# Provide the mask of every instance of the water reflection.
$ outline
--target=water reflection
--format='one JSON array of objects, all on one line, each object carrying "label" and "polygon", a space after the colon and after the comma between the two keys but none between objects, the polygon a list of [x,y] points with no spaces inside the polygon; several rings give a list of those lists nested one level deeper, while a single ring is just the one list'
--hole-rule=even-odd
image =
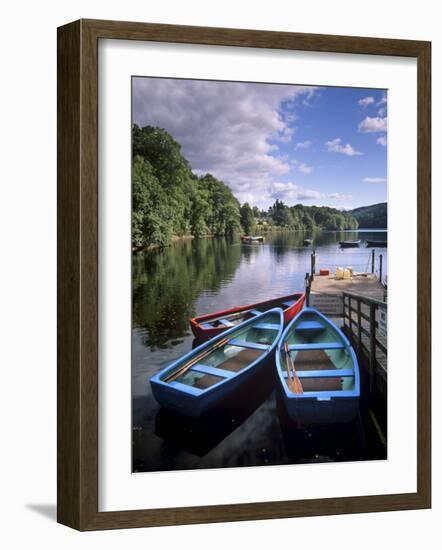
[{"label": "water reflection", "polygon": [[235,392],[226,397],[218,406],[207,414],[196,420],[191,419],[164,409],[160,409],[155,419],[155,435],[170,443],[171,442],[190,453],[200,456],[204,456],[241,425],[268,397],[273,389],[274,381],[273,372],[269,369],[257,374],[247,387],[240,388]]},{"label": "water reflection", "polygon": [[216,294],[222,285],[230,281],[240,261],[240,250],[227,239],[202,239],[195,241],[189,240],[179,242],[172,246],[164,249],[151,250],[142,254],[133,255],[133,287],[132,291],[133,307],[133,323],[136,327],[144,329],[143,336],[143,343],[153,349],[173,345],[176,340],[189,334],[188,318],[195,315],[195,301],[203,290]]}]

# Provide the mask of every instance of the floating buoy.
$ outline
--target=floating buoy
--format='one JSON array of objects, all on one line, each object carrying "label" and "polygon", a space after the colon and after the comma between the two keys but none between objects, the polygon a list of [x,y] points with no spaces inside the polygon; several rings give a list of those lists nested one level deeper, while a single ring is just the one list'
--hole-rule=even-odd
[{"label": "floating buoy", "polygon": [[330,275],[330,273],[329,269],[320,269],[320,276],[326,276]]}]

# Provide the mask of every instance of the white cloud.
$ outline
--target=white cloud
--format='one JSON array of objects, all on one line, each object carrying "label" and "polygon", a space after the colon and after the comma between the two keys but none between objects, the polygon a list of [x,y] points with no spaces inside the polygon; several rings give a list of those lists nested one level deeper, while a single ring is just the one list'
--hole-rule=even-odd
[{"label": "white cloud", "polygon": [[371,104],[375,102],[374,98],[370,96],[363,98],[358,101],[358,104],[364,107],[364,108]]},{"label": "white cloud", "polygon": [[385,147],[387,144],[387,138],[386,136],[382,136],[377,138],[376,143]]},{"label": "white cloud", "polygon": [[334,140],[328,141],[325,144],[327,148],[328,152],[333,152],[340,153],[344,154],[348,156],[362,155],[362,152],[356,150],[348,143],[343,146],[341,138],[335,138]]},{"label": "white cloud", "polygon": [[378,115],[381,117],[385,117],[387,114],[387,108],[385,107],[383,107],[378,110]]},{"label": "white cloud", "polygon": [[282,200],[290,205],[303,200],[313,200],[322,198],[322,194],[319,191],[303,188],[292,182],[283,183],[275,182],[268,187],[269,195],[275,200],[277,199]]},{"label": "white cloud", "polygon": [[382,118],[378,117],[367,117],[359,124],[358,128],[359,132],[364,133],[383,132],[387,131],[387,117]]},{"label": "white cloud", "polygon": [[285,126],[272,138],[283,143],[289,143],[291,140],[295,132],[294,128],[287,126]]},{"label": "white cloud", "polygon": [[292,182],[283,183],[275,182],[270,185],[268,190],[269,194],[274,200],[278,199],[283,201],[290,206],[291,206],[301,201],[316,201],[325,204],[331,202],[335,208],[337,203],[344,201],[351,201],[354,196],[347,194],[333,193],[329,194],[320,192],[316,190],[304,188]]},{"label": "white cloud", "polygon": [[312,144],[312,142],[308,140],[305,141],[296,143],[294,149],[296,150],[301,149],[305,149],[309,148]]},{"label": "white cloud", "polygon": [[309,174],[313,171],[313,167],[310,166],[304,163],[301,163],[298,168],[301,173],[305,174]]},{"label": "white cloud", "polygon": [[[287,143],[293,138],[294,130],[287,121],[297,115],[292,111],[303,97],[310,98],[315,91],[312,87],[229,82],[201,81],[155,78],[135,78],[133,82],[133,122],[141,126],[148,125],[163,127],[181,144],[183,153],[196,173],[203,174],[209,172],[229,185],[236,197],[242,202],[246,200],[258,205],[269,199],[264,196],[269,184],[290,171],[291,165],[286,157],[277,156],[277,143]],[[280,112],[282,101],[290,105],[290,113],[288,117]]]},{"label": "white cloud", "polygon": [[326,196],[333,201],[339,202],[346,201],[351,201],[353,198],[353,196],[349,194],[333,193]]},{"label": "white cloud", "polygon": [[387,181],[387,179],[386,178],[376,177],[365,177],[363,180],[364,182],[369,183],[386,183]]},{"label": "white cloud", "polygon": [[377,106],[382,105],[387,103],[387,97],[385,94],[377,104],[376,104]]}]

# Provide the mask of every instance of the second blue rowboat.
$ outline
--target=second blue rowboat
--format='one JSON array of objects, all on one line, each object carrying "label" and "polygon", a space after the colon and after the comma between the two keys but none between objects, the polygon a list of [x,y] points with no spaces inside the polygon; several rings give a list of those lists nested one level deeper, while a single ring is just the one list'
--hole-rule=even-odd
[{"label": "second blue rowboat", "polygon": [[323,424],[349,422],[355,419],[359,412],[360,380],[358,361],[350,343],[341,330],[315,308],[306,307],[291,322],[285,330],[278,345],[276,355],[276,366],[287,411],[291,419],[300,424]]},{"label": "second blue rowboat", "polygon": [[274,365],[275,349],[283,331],[284,321],[282,308],[274,308],[226,331],[196,348],[153,376],[150,381],[153,394],[158,403],[165,408],[193,417],[199,417],[218,405],[223,399],[247,382],[259,371]]}]

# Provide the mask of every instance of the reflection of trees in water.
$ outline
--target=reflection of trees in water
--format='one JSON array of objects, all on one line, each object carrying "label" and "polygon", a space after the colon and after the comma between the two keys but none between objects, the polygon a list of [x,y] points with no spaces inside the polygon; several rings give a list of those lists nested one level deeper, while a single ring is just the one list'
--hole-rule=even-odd
[{"label": "reflection of trees in water", "polygon": [[232,278],[240,262],[240,246],[233,246],[229,238],[214,238],[179,242],[167,248],[151,250],[133,255],[132,288],[133,312],[133,325],[145,329],[144,344],[153,348],[164,348],[174,341],[189,334],[188,319],[195,314],[194,307],[195,301],[203,290],[218,292],[223,281]]}]

